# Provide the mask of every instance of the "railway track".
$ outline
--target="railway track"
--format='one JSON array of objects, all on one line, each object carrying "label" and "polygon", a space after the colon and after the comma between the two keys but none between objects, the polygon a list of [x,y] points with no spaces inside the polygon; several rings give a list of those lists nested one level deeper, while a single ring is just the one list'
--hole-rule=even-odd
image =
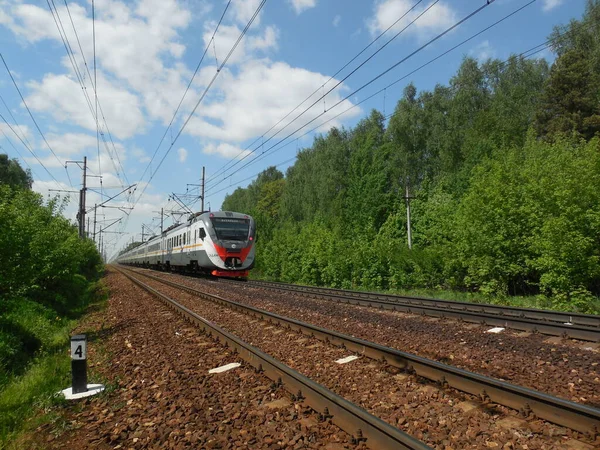
[{"label": "railway track", "polygon": [[600,343],[600,316],[534,309],[451,301],[416,297],[409,297],[385,294],[287,284],[283,283],[251,280],[246,282],[227,280],[226,283],[243,283],[251,287],[265,288],[281,292],[290,292],[310,298],[416,314],[439,318],[451,318],[463,321],[530,332],[536,332],[544,334]]},{"label": "railway track", "polygon": [[[308,378],[241,339],[200,316],[184,306],[136,278],[131,271],[116,267],[117,270],[137,285],[156,297],[183,317],[237,352],[241,358],[261,372],[274,382],[280,384],[296,398],[301,399],[314,410],[321,412],[324,418],[330,418],[333,423],[353,436],[357,442],[363,441],[372,449],[407,449],[422,450],[431,449],[427,445],[376,417],[363,409]],[[159,281],[163,281],[139,272],[134,273]]]},{"label": "railway track", "polygon": [[143,272],[134,272],[164,285],[170,286],[201,298],[264,320],[272,322],[348,349],[378,361],[383,361],[392,366],[409,371],[428,379],[456,389],[511,408],[527,414],[532,413],[543,419],[596,437],[600,426],[600,410],[519,386],[508,383],[424,358],[347,335],[245,305]]}]

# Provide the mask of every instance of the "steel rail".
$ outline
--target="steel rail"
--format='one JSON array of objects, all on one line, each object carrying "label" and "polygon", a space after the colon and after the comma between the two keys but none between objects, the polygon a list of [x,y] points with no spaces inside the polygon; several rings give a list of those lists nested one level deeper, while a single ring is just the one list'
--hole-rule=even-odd
[{"label": "steel rail", "polygon": [[244,313],[303,333],[345,348],[375,360],[384,361],[393,366],[408,371],[446,386],[478,396],[484,401],[491,401],[519,411],[525,415],[532,414],[553,423],[586,433],[594,438],[600,430],[600,409],[584,405],[556,397],[531,389],[523,387],[472,372],[358,338],[314,325],[230,300],[143,272],[133,271],[135,273],[202,298]]},{"label": "steel rail", "polygon": [[441,318],[452,318],[474,323],[480,323],[531,332],[595,342],[600,342],[600,316],[504,306],[413,297],[396,296],[391,294],[384,294],[305,286],[253,280],[244,283],[254,286],[285,292],[291,292],[311,298],[333,301],[361,306],[373,307]]},{"label": "steel rail", "polygon": [[296,371],[255,347],[243,341],[238,337],[195,313],[181,304],[142,282],[121,268],[115,268],[137,285],[153,295],[180,314],[186,320],[196,325],[238,353],[241,358],[275,382],[281,385],[293,395],[295,399],[303,402],[321,414],[323,420],[330,418],[333,423],[350,434],[356,443],[364,441],[368,447],[375,449],[397,449],[430,450],[429,446],[377,417]]}]

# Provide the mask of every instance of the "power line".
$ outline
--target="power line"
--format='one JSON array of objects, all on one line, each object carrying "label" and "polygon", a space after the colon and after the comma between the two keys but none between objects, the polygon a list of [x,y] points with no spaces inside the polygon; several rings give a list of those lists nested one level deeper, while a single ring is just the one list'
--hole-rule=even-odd
[{"label": "power line", "polygon": [[[263,138],[306,102],[322,88],[326,85],[382,37],[395,26],[420,4],[424,0],[419,0],[386,29],[382,32],[349,61],[340,68],[321,86],[314,91],[298,105],[290,111],[276,123],[260,136],[256,139],[230,161],[217,170],[207,181],[207,183],[218,177],[222,173],[227,171],[226,167],[233,162],[242,154],[256,143]],[[391,42],[399,36],[405,29],[437,3],[437,1],[433,3],[406,27],[399,31],[371,56],[347,76],[342,81],[342,82],[363,66],[370,59],[385,48]],[[336,84],[332,90],[341,84],[341,82]],[[323,98],[326,94],[316,101],[315,104]],[[260,145],[264,145],[263,141]],[[309,109],[314,105],[313,103]],[[275,136],[274,134],[270,139]]]},{"label": "power line", "polygon": [[[409,59],[465,22],[479,13],[493,3],[494,0],[488,0],[485,4],[476,9],[445,30],[434,37],[420,47],[409,54],[352,92],[332,106],[329,110],[333,109],[385,75],[395,68]],[[267,153],[275,147],[289,138],[299,131],[328,112],[324,111],[274,144],[255,158],[255,159]],[[250,161],[234,171],[227,176],[223,178],[212,186],[213,187],[219,184],[227,178],[236,173],[242,170],[249,165]],[[260,147],[257,147],[238,161],[238,163],[242,161],[255,152]],[[537,0],[532,0],[530,4]],[[290,124],[296,120],[295,118]]]},{"label": "power line", "polygon": [[[96,52],[96,44],[95,21],[95,4],[94,0],[92,0],[92,18],[93,40],[93,57],[94,79],[95,106],[96,131],[97,133],[97,152],[99,173],[101,177],[102,175],[100,157],[99,134],[98,116],[98,112],[97,75]],[[100,178],[100,189],[102,192],[102,181]]]},{"label": "power line", "polygon": [[[331,118],[309,130],[297,138],[296,141],[313,132],[346,113],[350,110],[369,100],[394,85],[418,71],[467,42],[489,29],[517,13],[535,1],[528,3],[499,20],[434,58],[383,88]],[[517,55],[512,55],[507,59],[499,63],[502,66],[517,58],[522,58],[527,59],[551,47],[554,41],[562,36],[566,33],[562,33],[557,36],[524,51]],[[206,193],[207,196],[213,196],[230,188],[232,184],[216,191],[208,189]],[[254,178],[259,175],[262,171],[251,176],[235,182],[232,186],[235,186]],[[296,159],[298,155],[274,166],[277,167],[284,165]],[[291,141],[275,150],[281,150],[295,141]],[[394,113],[390,113],[384,117],[384,120],[391,118]],[[252,163],[256,162],[264,158],[264,155],[252,161]]]},{"label": "power line", "polygon": [[[91,74],[73,21],[68,4],[65,0],[66,9],[69,16],[73,31],[76,37],[87,74],[94,91],[98,104],[95,112],[85,84],[85,75],[82,74],[77,64],[75,53],[71,45],[54,0],[46,0],[50,10],[69,59],[81,88],[90,112],[96,123],[97,134],[100,128],[97,108],[99,108],[115,154],[124,177],[128,184],[127,177],[114,143],[101,105],[100,100],[97,96],[96,83]],[[107,143],[103,133],[100,132],[106,151],[110,158],[118,178],[124,186],[125,184],[121,178],[121,174],[115,163],[114,158]],[[100,161],[99,154],[97,159]]]},{"label": "power line", "polygon": [[46,145],[51,152],[62,167],[61,162],[52,148],[49,144],[39,126],[27,104],[8,66],[1,52],[0,57],[21,99],[30,116],[38,131],[42,137]]},{"label": "power line", "polygon": [[135,206],[160,168],[176,142],[191,119],[200,104],[210,89],[235,50],[260,12],[267,0],[262,0],[247,24],[223,61],[220,66],[217,67],[216,72],[211,80],[206,87],[193,109],[190,113],[165,154],[152,174],[148,182],[144,187],[140,195],[134,204]]},{"label": "power line", "polygon": [[14,123],[21,133],[24,141],[26,142],[29,147],[34,148],[28,140],[24,132],[20,128],[22,127],[21,126],[18,122],[14,116],[12,112],[6,103],[3,97],[0,94],[0,100],[3,104],[8,112]]},{"label": "power line", "polygon": [[[490,29],[516,14],[536,1],[532,0],[500,19],[464,40],[418,67],[362,100],[317,126],[297,137],[299,139],[313,132],[324,125],[334,120],[372,98],[407,78],[463,45]],[[264,151],[263,153],[241,168],[240,170],[253,164],[265,158],[267,156]],[[523,53],[527,53],[541,46],[546,44],[551,41],[547,41],[541,44]],[[296,130],[298,131],[305,127],[308,123]],[[227,177],[220,181],[223,182]]]},{"label": "power line", "polygon": [[[0,117],[7,125],[13,133],[21,142],[24,146],[34,157],[38,162],[44,169],[52,179],[56,182],[59,187],[62,187],[58,181],[50,172],[38,157],[33,151],[19,135],[5,118],[0,112]],[[6,136],[4,132],[2,133]]]},{"label": "power line", "polygon": [[182,97],[164,133],[161,138],[159,143],[153,154],[140,179],[143,179],[147,171],[150,167],[167,134],[170,129],[189,90],[195,78],[206,55],[210,47],[210,45],[214,40],[216,34],[227,11],[232,0],[229,0],[216,26],[212,36],[205,49],[188,84]]},{"label": "power line", "polygon": [[[111,134],[109,127],[104,114],[100,100],[97,93],[97,80],[95,76],[93,85],[97,103],[107,132],[116,157],[126,182],[129,186],[129,182],[124,168],[122,164]],[[73,29],[87,73],[91,81],[91,75],[79,37],[71,15],[67,0],[63,0]],[[106,143],[103,133],[101,133],[105,147],[114,167],[118,177],[121,181],[123,188],[124,184],[120,178],[120,174],[114,162],[114,159]],[[97,112],[96,112],[96,120],[98,123]],[[95,40],[94,42],[94,50],[95,48]]]},{"label": "power line", "polygon": [[[351,76],[355,73],[403,32],[420,18],[439,2],[439,0],[433,2],[412,20],[381,47],[366,59],[343,78],[337,82],[334,86],[324,93],[309,106],[283,127],[278,130],[259,146],[248,152],[241,158],[236,161],[226,170],[230,170],[232,169],[255,152],[260,148],[264,148],[264,143],[268,142],[300,118],[314,106],[316,105]],[[327,112],[325,107],[323,113],[319,114],[314,120]],[[350,97],[345,97],[342,101],[344,101]],[[332,107],[338,106],[339,102]],[[489,3],[481,7],[483,8],[489,4]],[[240,153],[240,154],[248,150],[246,149]]]},{"label": "power line", "polygon": [[[38,178],[40,178],[38,174],[34,171],[30,164],[27,161],[22,155],[3,130],[0,129],[4,137],[9,143],[23,162],[31,172],[32,173]],[[0,148],[2,148],[1,144]]]}]

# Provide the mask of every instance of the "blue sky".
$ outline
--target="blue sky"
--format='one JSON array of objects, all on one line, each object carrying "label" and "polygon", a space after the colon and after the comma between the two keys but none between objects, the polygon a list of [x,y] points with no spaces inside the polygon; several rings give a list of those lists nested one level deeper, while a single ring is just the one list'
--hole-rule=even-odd
[{"label": "blue sky", "polygon": [[[100,138],[99,159],[96,134],[93,58],[92,1],[70,1],[50,0],[54,15],[46,1],[0,0],[0,50],[44,137],[38,131],[4,66],[0,64],[0,93],[7,107],[0,103],[0,112],[8,124],[0,119],[0,149],[33,169],[35,190],[47,196],[50,189],[78,190],[82,172],[73,164],[65,170],[64,161],[88,157],[90,172],[87,206],[99,203],[130,184],[137,184],[135,191],[107,204],[124,209],[99,209],[99,228],[122,216],[122,222],[110,229],[126,234],[105,234],[109,254],[141,233],[142,223],[159,230],[158,209],[179,210],[168,194],[186,192],[187,184],[198,184],[203,165],[208,177],[206,201],[217,210],[226,194],[251,182],[251,177],[267,167],[287,161],[279,167],[284,171],[298,150],[311,144],[314,133],[305,133],[313,128],[322,133],[332,126],[352,126],[373,108],[391,113],[406,84],[412,80],[419,90],[432,88],[437,83],[448,83],[465,54],[483,60],[490,57],[503,59],[544,42],[553,27],[581,16],[586,0],[537,0],[512,17],[415,74],[356,107],[349,108],[463,40],[524,5],[531,0],[496,0],[482,11],[357,94],[345,99],[349,94],[482,5],[486,0],[339,0],[267,0],[251,27],[207,91],[215,74],[262,0],[231,0],[214,40],[212,36],[228,1],[184,0],[95,0],[96,55]],[[347,80],[320,100],[323,94],[430,6],[432,7]],[[329,77],[416,4],[404,18],[332,81]],[[206,46],[208,51],[172,125],[168,126]],[[266,135],[275,124],[316,90],[311,99]],[[73,56],[75,70],[58,31],[61,23]],[[78,201],[74,194],[64,214],[73,219]],[[284,129],[289,122],[317,99],[317,104]],[[264,150],[270,149],[266,156],[238,171]],[[536,56],[552,60],[552,54],[546,50]],[[224,165],[236,165],[231,171],[220,173]],[[290,139],[270,148],[297,129]],[[190,113],[206,90],[194,114]],[[348,113],[332,119],[346,108]],[[174,219],[167,217],[165,227]],[[308,127],[300,127],[315,118]]]}]

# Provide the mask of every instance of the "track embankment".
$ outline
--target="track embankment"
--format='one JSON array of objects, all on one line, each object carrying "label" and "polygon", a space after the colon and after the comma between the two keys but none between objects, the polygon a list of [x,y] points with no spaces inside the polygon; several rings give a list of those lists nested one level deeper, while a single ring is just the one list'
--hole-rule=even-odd
[{"label": "track embankment", "polygon": [[[69,408],[67,429],[72,430],[57,437],[48,429],[39,430],[45,447],[77,449],[154,448],[176,449],[187,448],[237,448],[244,449],[313,448],[340,449],[365,447],[363,443],[353,444],[351,436],[300,403],[294,402],[284,390],[246,364],[228,348],[207,336],[120,274],[111,270],[105,280],[110,292],[108,309],[83,331],[88,331],[92,354],[97,352],[92,348],[102,346],[101,354],[90,360],[96,377],[100,376],[108,381],[109,390],[106,394]],[[241,367],[224,373],[208,374],[209,370],[233,362],[242,362]]]},{"label": "track embankment", "polygon": [[519,333],[506,330],[500,334],[488,333],[490,327],[424,317],[386,310],[380,310],[297,296],[292,293],[278,293],[268,289],[258,289],[240,284],[222,283],[153,271],[149,271],[152,275],[162,277],[252,306],[351,335],[438,361],[590,406],[600,407],[600,346],[596,344],[579,342],[529,333]]},{"label": "track embankment", "polygon": [[203,300],[179,289],[145,278],[144,282],[206,318],[237,335],[338,394],[359,405],[378,417],[436,448],[576,448],[593,449],[585,435],[532,417],[520,417],[516,411],[495,404],[491,405],[474,396],[430,383],[412,374],[401,373],[394,367],[362,357],[346,364],[337,364],[340,359],[353,355],[349,351],[266,322],[209,301]]}]

